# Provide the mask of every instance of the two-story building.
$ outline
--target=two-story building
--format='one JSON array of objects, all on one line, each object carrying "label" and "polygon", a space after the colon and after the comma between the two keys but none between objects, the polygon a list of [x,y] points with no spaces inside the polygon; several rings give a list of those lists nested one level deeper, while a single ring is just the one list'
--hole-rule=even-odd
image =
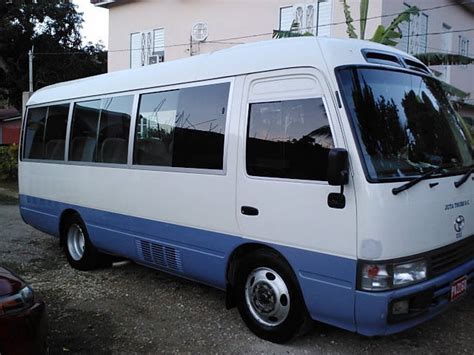
[{"label": "two-story building", "polygon": [[[150,65],[226,48],[237,44],[270,39],[274,29],[289,30],[293,22],[298,23],[301,32],[310,32],[316,36],[347,37],[343,3],[339,0],[302,0],[293,2],[286,0],[195,0],[191,1],[181,0],[91,0],[95,5],[109,9],[109,71]],[[408,6],[416,6],[421,10],[420,14],[401,26],[403,36],[397,47],[410,53],[437,52],[471,55],[474,41],[474,0],[371,0],[368,15],[366,38],[370,38],[379,24],[388,26],[393,19]],[[433,66],[441,79],[470,94],[462,111],[462,115],[474,117],[474,64],[462,66]],[[360,0],[348,0],[355,26],[359,33],[359,12]]]}]

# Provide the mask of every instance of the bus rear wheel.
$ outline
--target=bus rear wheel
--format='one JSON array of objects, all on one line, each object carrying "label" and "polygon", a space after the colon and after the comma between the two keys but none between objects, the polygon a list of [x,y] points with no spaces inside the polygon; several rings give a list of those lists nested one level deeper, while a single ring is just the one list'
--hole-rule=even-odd
[{"label": "bus rear wheel", "polygon": [[237,270],[236,291],[237,306],[242,318],[250,330],[259,337],[275,343],[284,343],[295,337],[310,321],[296,278],[290,267],[277,253],[270,250],[262,249],[252,253],[240,262]]},{"label": "bus rear wheel", "polygon": [[94,247],[89,238],[86,226],[82,220],[77,214],[69,218],[67,225],[62,236],[63,240],[62,242],[67,259],[70,265],[75,269],[83,271],[92,270],[101,267],[110,266],[112,262],[109,256],[101,253]]}]

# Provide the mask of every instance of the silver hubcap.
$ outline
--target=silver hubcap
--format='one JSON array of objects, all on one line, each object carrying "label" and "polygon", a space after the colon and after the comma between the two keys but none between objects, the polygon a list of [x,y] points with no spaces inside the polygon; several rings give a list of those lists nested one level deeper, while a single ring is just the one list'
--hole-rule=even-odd
[{"label": "silver hubcap", "polygon": [[278,325],[285,321],[289,313],[290,307],[290,298],[287,286],[281,277],[273,270],[269,268],[263,267],[253,270],[248,276],[245,289],[245,296],[247,305],[255,319],[264,325],[273,327]]},{"label": "silver hubcap", "polygon": [[67,245],[69,253],[73,260],[77,261],[81,260],[84,254],[85,244],[85,238],[82,230],[80,226],[76,224],[70,225],[67,235]]}]

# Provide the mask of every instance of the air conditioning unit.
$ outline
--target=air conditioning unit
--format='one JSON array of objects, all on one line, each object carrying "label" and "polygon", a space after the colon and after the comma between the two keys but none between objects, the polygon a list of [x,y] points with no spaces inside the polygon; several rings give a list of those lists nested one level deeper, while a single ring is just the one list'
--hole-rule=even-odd
[{"label": "air conditioning unit", "polygon": [[154,64],[158,63],[158,59],[159,60],[157,55],[151,55],[153,56],[148,56],[148,65]]}]

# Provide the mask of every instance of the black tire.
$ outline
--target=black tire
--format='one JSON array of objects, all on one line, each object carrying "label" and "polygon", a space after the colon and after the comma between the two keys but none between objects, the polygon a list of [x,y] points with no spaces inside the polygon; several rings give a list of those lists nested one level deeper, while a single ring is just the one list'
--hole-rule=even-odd
[{"label": "black tire", "polygon": [[[259,249],[248,255],[238,263],[235,290],[237,305],[240,314],[245,323],[254,334],[263,339],[276,343],[285,343],[297,336],[304,327],[311,323],[297,280],[290,266],[278,253],[268,249]],[[260,290],[265,289],[267,280],[272,280],[268,285],[283,281],[286,286],[287,293],[280,293],[280,299],[276,302],[278,292],[270,292],[271,298],[263,292],[264,301],[260,303],[260,298],[256,295],[261,294]],[[274,324],[267,325],[260,317],[265,314],[270,315],[279,307],[283,308],[284,315],[278,314],[279,318],[270,316],[266,321]],[[264,310],[259,313],[257,304],[261,306],[267,299],[274,300],[273,311]],[[268,275],[266,281],[262,278],[259,282],[254,278],[258,273]],[[258,290],[254,292],[248,292],[253,296],[246,297],[248,282],[249,290]],[[277,274],[272,276],[273,272]]]},{"label": "black tire", "polygon": [[[79,215],[74,215],[69,217],[61,236],[63,248],[69,263],[74,269],[85,271],[91,270],[102,267],[109,267],[112,263],[112,258],[108,255],[99,252],[93,245],[90,240],[88,232],[84,222],[82,220]],[[76,243],[71,242],[73,238],[72,233],[82,233],[83,239],[83,248],[80,248],[82,252],[77,252],[79,251],[72,246]]]}]

